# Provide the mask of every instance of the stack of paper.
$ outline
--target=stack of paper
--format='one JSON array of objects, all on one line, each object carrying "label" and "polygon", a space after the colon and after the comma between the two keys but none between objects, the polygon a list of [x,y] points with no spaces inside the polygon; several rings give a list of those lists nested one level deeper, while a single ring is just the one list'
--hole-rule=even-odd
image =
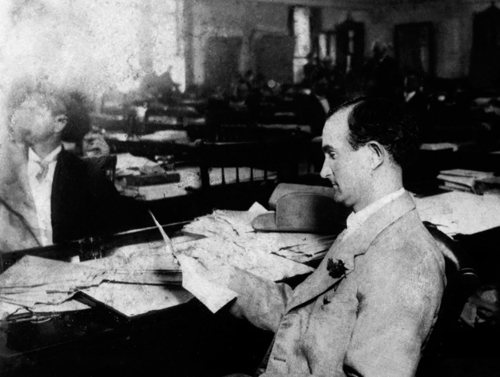
[{"label": "stack of paper", "polygon": [[500,226],[500,197],[492,195],[478,195],[462,192],[453,191],[442,194],[422,198],[414,198],[418,211],[422,221],[428,221],[434,224],[442,231],[446,234],[452,236],[458,234],[463,234],[467,235],[480,232]]},{"label": "stack of paper", "polygon": [[444,170],[440,172],[437,178],[442,182],[440,188],[450,191],[459,191],[471,193],[476,193],[475,187],[476,181],[487,178],[490,178],[494,176],[494,172],[486,172],[473,170],[459,169],[453,169],[451,170]]},{"label": "stack of paper", "polygon": [[485,178],[476,180],[474,187],[474,191],[478,194],[487,194],[500,195],[500,177],[489,177]]},{"label": "stack of paper", "polygon": [[320,258],[328,251],[336,236],[325,237],[324,235],[307,233],[265,232],[256,232],[251,225],[253,219],[260,214],[268,212],[265,208],[256,202],[248,211],[238,211],[216,210],[212,214],[201,217],[185,226],[184,230],[192,233],[201,234],[211,238],[221,239],[227,243],[238,245],[250,255],[254,250],[258,253],[276,254],[295,262],[303,263]]},{"label": "stack of paper", "polygon": [[449,150],[456,151],[459,149],[459,145],[456,143],[444,142],[440,142],[442,143],[425,143],[420,146],[421,151],[422,150],[437,151],[444,150]]}]

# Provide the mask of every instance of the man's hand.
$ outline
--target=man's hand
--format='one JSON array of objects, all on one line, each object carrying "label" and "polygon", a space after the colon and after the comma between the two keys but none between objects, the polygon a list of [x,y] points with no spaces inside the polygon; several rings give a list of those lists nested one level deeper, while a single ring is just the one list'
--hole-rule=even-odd
[{"label": "man's hand", "polygon": [[177,258],[181,264],[183,259],[188,259],[192,262],[188,263],[193,267],[197,274],[207,280],[222,286],[227,286],[231,280],[232,276],[235,272],[234,267],[226,263],[219,258],[216,257],[205,250],[198,249],[182,253],[176,253]]},{"label": "man's hand", "polygon": [[220,285],[224,286],[228,286],[235,271],[232,266],[223,262],[218,258],[208,257],[197,257],[196,260],[202,265],[205,270],[205,276],[211,281]]},{"label": "man's hand", "polygon": [[84,136],[82,148],[84,157],[95,157],[102,156],[110,154],[110,148],[103,136],[101,134],[93,132],[89,132]]}]

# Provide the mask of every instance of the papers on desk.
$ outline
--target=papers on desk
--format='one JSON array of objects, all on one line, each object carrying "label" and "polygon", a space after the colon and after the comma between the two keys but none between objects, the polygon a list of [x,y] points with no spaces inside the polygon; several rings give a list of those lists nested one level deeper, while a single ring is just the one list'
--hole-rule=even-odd
[{"label": "papers on desk", "polygon": [[448,193],[422,198],[414,198],[420,216],[423,221],[428,221],[436,225],[440,230],[449,235],[462,234],[467,235],[483,231],[500,226],[500,197],[495,195],[484,195],[482,196],[463,192],[453,191]]},{"label": "papers on desk", "polygon": [[129,153],[121,153],[117,154],[116,175],[117,177],[121,177],[133,175],[147,174],[160,173],[165,173],[165,170],[155,162],[143,157],[134,156]]},{"label": "papers on desk", "polygon": [[260,214],[269,212],[257,202],[246,212],[237,211],[217,210],[211,214],[197,219],[183,227],[185,231],[204,235],[210,238],[222,239],[222,244],[229,243],[249,252],[275,254],[295,262],[303,263],[321,257],[330,247],[336,237],[327,237],[323,235],[307,233],[265,232],[256,232],[251,225],[254,218]]},{"label": "papers on desk", "polygon": [[179,175],[179,181],[163,184],[154,185],[150,186],[132,187],[127,186],[124,179],[117,180],[116,184],[117,188],[121,195],[125,196],[132,197],[138,200],[149,201],[181,196],[188,195],[190,190],[199,188],[201,184],[200,176],[198,167],[185,167],[177,170],[174,173]]},{"label": "papers on desk", "polygon": [[[117,154],[116,186],[121,195],[135,198],[139,200],[156,200],[169,197],[185,195],[187,194],[185,181],[199,180],[199,176],[194,173],[166,172],[159,164],[146,158],[134,156],[128,153]],[[155,181],[154,184],[146,184],[149,179],[150,182]],[[196,179],[190,177],[194,174]]]},{"label": "papers on desk", "polygon": [[[321,241],[321,235],[289,233],[255,233],[250,223],[256,216],[267,211],[257,203],[248,211],[216,211],[211,215],[201,217],[184,228],[192,233],[200,233],[207,238],[193,237],[173,240],[174,255],[166,250],[164,240],[122,247],[114,251],[110,257],[74,264],[31,256],[25,256],[0,276],[0,316],[12,313],[22,307],[36,312],[59,311],[81,309],[82,305],[71,300],[77,292],[83,292],[86,296],[127,316],[132,316],[180,304],[193,296],[181,287],[181,270],[176,258],[187,260],[183,267],[196,274],[198,260],[221,262],[273,281],[279,281],[287,278],[311,273],[313,268],[273,254],[280,251]],[[193,292],[207,292],[202,279],[187,279]],[[214,309],[233,297],[231,292],[225,292],[222,298],[217,295]]]},{"label": "papers on desk", "polygon": [[244,212],[236,211],[216,211],[212,214],[198,219],[191,224],[185,226],[185,230],[205,234],[206,238],[187,244],[179,245],[176,249],[183,273],[183,286],[192,293],[214,313],[238,295],[226,287],[229,279],[226,275],[231,273],[235,267],[244,270],[262,278],[273,281],[279,281],[290,277],[312,273],[313,269],[305,265],[271,254],[282,246],[304,241],[304,235],[290,234],[291,238],[287,239],[286,234],[280,234],[276,238],[271,234],[255,233],[251,225],[252,220],[258,215],[267,211],[258,204],[254,204],[249,211]]},{"label": "papers on desk", "polygon": [[26,256],[0,275],[0,311],[9,314],[23,307],[38,312],[75,310],[87,307],[70,299],[76,292],[81,291],[101,302],[119,311],[127,317],[169,307],[189,300],[192,296],[180,287],[181,279],[180,267],[173,256],[165,252],[164,242],[157,242],[126,246],[115,250],[111,257],[74,264],[31,256]]},{"label": "papers on desk", "polygon": [[[148,201],[186,195],[193,190],[199,189],[201,186],[200,171],[199,167],[194,166],[192,167],[183,167],[176,169],[173,173],[179,174],[179,182],[174,182],[162,185],[148,186],[143,186],[139,189],[135,188],[131,189],[123,184],[123,179],[117,181],[117,188],[122,195],[137,198],[135,199]],[[253,174],[253,180],[263,180],[265,175],[264,170],[258,169],[253,169],[253,171],[248,167],[239,167],[238,172],[240,182],[249,182],[252,174]],[[221,185],[222,181],[222,168],[210,168],[209,173],[210,185],[213,186]],[[226,184],[231,184],[237,182],[236,168],[224,168],[224,177]],[[272,180],[276,178],[276,172],[267,171],[267,179]]]}]

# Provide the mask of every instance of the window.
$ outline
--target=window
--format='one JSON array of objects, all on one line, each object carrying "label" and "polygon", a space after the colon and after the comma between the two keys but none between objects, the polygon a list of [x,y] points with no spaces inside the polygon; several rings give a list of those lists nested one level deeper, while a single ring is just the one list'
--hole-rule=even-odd
[{"label": "window", "polygon": [[303,75],[303,67],[308,61],[307,57],[311,50],[311,38],[310,9],[306,7],[293,7],[293,31],[295,39],[294,60],[294,82],[298,82],[302,81]]},{"label": "window", "polygon": [[183,0],[94,0],[80,1],[76,0],[60,1],[48,1],[12,2],[11,9],[0,9],[2,16],[2,64],[7,76],[43,73],[53,81],[74,81],[73,85],[93,93],[113,87],[125,92],[137,88],[139,82],[145,75],[153,73],[159,75],[171,68],[171,75],[183,90],[185,83],[184,40],[182,35],[183,19]]}]

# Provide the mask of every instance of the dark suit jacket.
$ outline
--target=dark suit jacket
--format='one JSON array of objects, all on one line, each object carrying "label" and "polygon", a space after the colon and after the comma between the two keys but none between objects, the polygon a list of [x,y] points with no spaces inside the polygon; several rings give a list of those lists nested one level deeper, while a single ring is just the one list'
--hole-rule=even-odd
[{"label": "dark suit jacket", "polygon": [[125,207],[115,187],[105,176],[103,171],[96,166],[82,160],[77,156],[64,150],[59,154],[53,181],[51,201],[53,236],[53,242],[58,243],[90,236],[97,236],[130,228],[132,215],[129,207]]}]

